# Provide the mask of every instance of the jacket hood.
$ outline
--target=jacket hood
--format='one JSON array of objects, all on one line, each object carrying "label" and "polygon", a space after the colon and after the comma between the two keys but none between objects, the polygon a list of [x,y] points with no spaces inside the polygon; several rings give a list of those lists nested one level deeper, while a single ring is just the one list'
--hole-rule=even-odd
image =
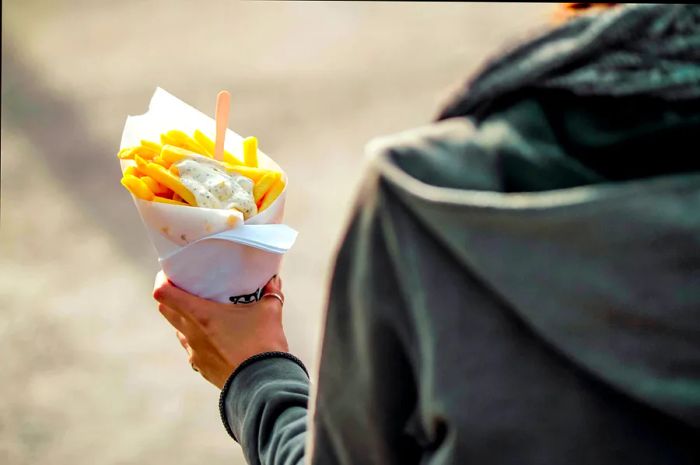
[{"label": "jacket hood", "polygon": [[657,5],[621,5],[604,12],[580,16],[517,47],[490,61],[474,78],[469,80],[460,88],[439,113],[438,120],[459,116],[472,116],[480,120],[505,100],[515,99],[536,89],[563,90],[582,96],[651,97],[665,101],[700,100],[700,5]]},{"label": "jacket hood", "polygon": [[[644,176],[611,177],[572,155],[557,128],[547,122],[536,103],[524,101],[539,88],[559,88],[586,102],[602,96],[628,96],[684,105],[692,111],[683,114],[648,111],[647,119],[660,125],[634,124],[622,130],[614,124],[598,135],[606,143],[582,145],[587,157],[616,141],[612,153],[627,156],[627,172],[640,162],[634,154],[646,144],[624,145],[644,133],[665,135],[667,142],[675,138],[668,127],[684,127],[683,134],[698,134],[700,111],[692,110],[700,94],[700,37],[697,5],[633,5],[610,11],[593,18],[579,18],[491,62],[440,115],[446,121],[374,141],[367,148],[392,200],[401,203],[433,240],[445,246],[468,273],[472,273],[536,333],[573,362],[615,389],[684,423],[700,429],[700,171],[697,164],[670,170],[653,169],[683,147],[668,145],[665,152],[654,152]],[[593,126],[581,125],[584,138],[595,132]],[[522,105],[502,106],[516,94]],[[692,159],[699,159],[696,144],[690,147]],[[600,121],[594,111],[588,121]]]}]

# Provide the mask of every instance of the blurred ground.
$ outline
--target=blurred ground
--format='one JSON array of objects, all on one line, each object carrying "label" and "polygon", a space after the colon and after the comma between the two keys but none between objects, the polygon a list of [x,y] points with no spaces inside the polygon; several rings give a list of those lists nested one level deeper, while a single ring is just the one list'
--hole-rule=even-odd
[{"label": "blurred ground", "polygon": [[157,84],[211,115],[217,90],[228,88],[233,96],[230,126],[243,135],[257,134],[263,150],[285,167],[291,179],[287,210],[288,223],[301,233],[283,268],[286,297],[285,322],[292,350],[314,368],[331,261],[362,174],[364,144],[372,137],[427,123],[446,91],[502,46],[545,23],[552,6],[509,4],[234,3],[227,1],[152,1],[6,0],[3,4],[2,92],[2,204],[0,230],[0,339],[3,343],[0,391],[0,464],[100,465],[166,463],[173,465],[243,463],[239,448],[228,438],[218,419],[217,391],[193,373],[174,334],[156,310],[150,294],[157,263],[129,196],[119,185],[119,168],[115,156],[126,114],[142,114]]}]

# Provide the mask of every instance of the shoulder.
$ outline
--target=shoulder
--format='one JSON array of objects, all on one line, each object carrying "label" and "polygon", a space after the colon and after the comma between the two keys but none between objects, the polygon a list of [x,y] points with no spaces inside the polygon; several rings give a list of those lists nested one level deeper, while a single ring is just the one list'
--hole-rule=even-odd
[{"label": "shoulder", "polygon": [[371,164],[376,165],[388,159],[394,159],[411,155],[418,156],[442,150],[449,147],[459,147],[470,137],[475,133],[475,126],[469,118],[453,118],[409,129],[396,133],[373,138],[365,147],[365,154]]},{"label": "shoulder", "polygon": [[368,178],[385,181],[392,187],[401,191],[422,192],[427,195],[430,189],[464,189],[486,191],[500,191],[502,186],[499,157],[503,147],[519,139],[518,135],[509,118],[499,116],[477,126],[468,118],[460,117],[452,118],[386,136],[375,138],[368,143],[365,150],[369,168]]}]

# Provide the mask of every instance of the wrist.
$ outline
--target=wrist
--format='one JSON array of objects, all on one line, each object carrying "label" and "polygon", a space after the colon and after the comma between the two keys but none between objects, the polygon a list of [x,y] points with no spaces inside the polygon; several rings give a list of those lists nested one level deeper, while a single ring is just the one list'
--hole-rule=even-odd
[{"label": "wrist", "polygon": [[250,367],[270,359],[286,359],[299,366],[308,379],[309,375],[303,362],[297,357],[286,351],[270,351],[256,354],[243,361],[231,374],[224,383],[220,394],[219,403],[219,407],[221,419],[228,433],[234,440],[238,441],[232,430],[226,413],[225,404],[228,393],[237,378]]}]

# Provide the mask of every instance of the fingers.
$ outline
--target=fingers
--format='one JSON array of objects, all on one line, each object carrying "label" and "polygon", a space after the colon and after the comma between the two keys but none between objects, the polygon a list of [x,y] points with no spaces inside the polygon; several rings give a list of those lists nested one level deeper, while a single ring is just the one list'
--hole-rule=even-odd
[{"label": "fingers", "polygon": [[178,303],[184,303],[194,296],[177,287],[168,280],[164,273],[161,271],[157,273],[153,294],[154,299],[172,308],[176,307]]},{"label": "fingers", "polygon": [[202,342],[206,340],[206,336],[200,328],[194,323],[182,316],[182,314],[164,304],[159,304],[158,306],[159,310],[163,315],[177,331],[178,338],[185,349],[191,354],[192,346],[197,346],[202,344]]},{"label": "fingers", "polygon": [[[230,304],[220,304],[197,297],[179,288],[169,281],[162,271],[157,274],[153,294],[154,298],[169,310],[194,323],[206,332],[212,320],[221,309],[220,307],[230,308]],[[280,276],[274,275],[263,288],[263,296],[270,295],[278,302],[281,310],[284,298]],[[170,321],[174,326],[189,337],[188,331],[183,330],[184,323]],[[174,317],[164,314],[169,320]]]},{"label": "fingers", "polygon": [[185,335],[179,331],[176,331],[176,334],[182,346],[186,351],[188,355],[188,361],[191,366],[195,371],[200,372],[196,367],[195,359],[196,357],[192,348],[189,344]]},{"label": "fingers", "polygon": [[156,282],[153,294],[154,299],[188,319],[197,323],[202,327],[206,327],[210,320],[212,312],[216,311],[216,303],[195,296],[179,288],[170,282],[161,271],[156,275]]},{"label": "fingers", "polygon": [[176,334],[179,341],[183,348],[190,354],[191,354],[191,347],[190,347],[186,337],[182,332],[176,330]]},{"label": "fingers", "polygon": [[173,327],[180,332],[185,332],[186,328],[186,322],[180,314],[171,308],[164,304],[159,304],[158,309],[160,312]]},{"label": "fingers", "polygon": [[187,334],[192,335],[188,337],[195,339],[194,342],[197,343],[197,339],[196,332],[189,323],[175,311],[161,304],[158,308],[175,327],[175,324],[181,324],[183,328],[188,328],[189,333],[184,333],[180,329],[176,330],[176,335],[181,345],[186,351],[188,355],[188,360],[191,365],[196,365],[196,356],[188,338]]}]

